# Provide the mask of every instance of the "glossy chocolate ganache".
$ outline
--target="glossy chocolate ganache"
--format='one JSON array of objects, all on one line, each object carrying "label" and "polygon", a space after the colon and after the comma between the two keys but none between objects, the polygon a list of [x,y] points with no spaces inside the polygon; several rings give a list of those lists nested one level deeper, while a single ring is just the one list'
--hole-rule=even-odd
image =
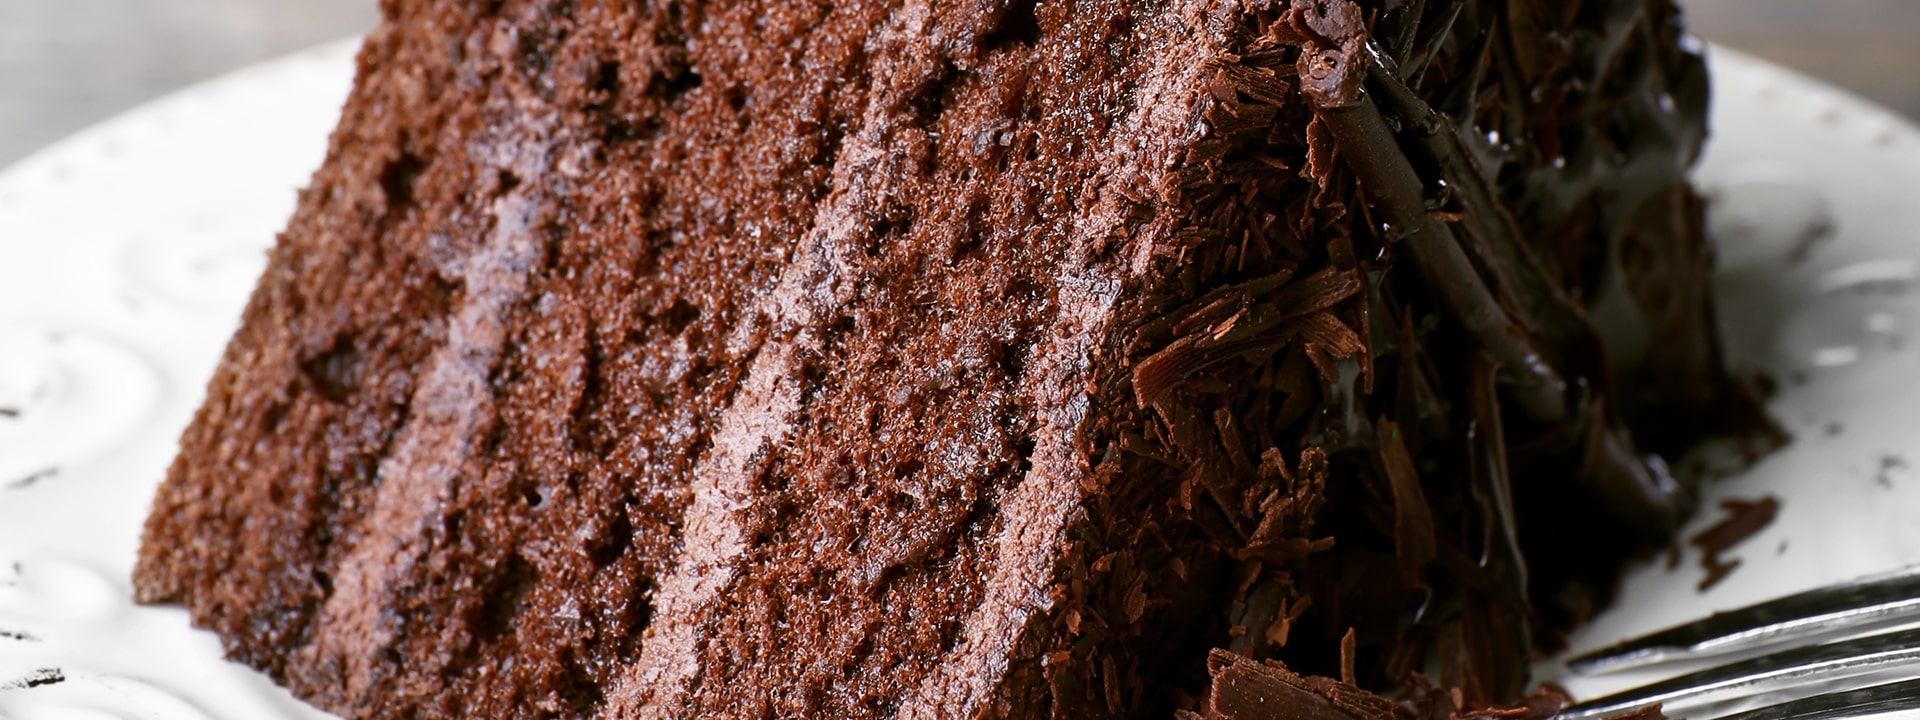
[{"label": "glossy chocolate ganache", "polygon": [[1702,142],[1707,75],[1669,0],[1087,0],[928,2],[389,0],[329,151],[277,248],[154,506],[134,583],[144,602],[181,602],[228,650],[318,706],[347,717],[1155,717],[1210,708],[1209,678],[1266,659],[1397,698],[1438,684],[1473,706],[1519,701],[1529,658],[1606,599],[1623,559],[1662,543],[1692,507],[1691,479],[1659,459],[1760,416],[1719,367],[1698,201],[1683,179]]}]

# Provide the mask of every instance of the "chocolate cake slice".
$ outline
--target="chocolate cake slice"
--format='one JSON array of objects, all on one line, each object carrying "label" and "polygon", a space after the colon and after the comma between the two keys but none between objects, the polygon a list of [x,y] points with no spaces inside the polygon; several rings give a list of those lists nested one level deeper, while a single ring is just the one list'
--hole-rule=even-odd
[{"label": "chocolate cake slice", "polygon": [[143,602],[181,602],[228,650],[320,707],[350,718],[1158,717],[1199,707],[1212,648],[1322,674],[1388,692],[1430,668],[1474,703],[1517,700],[1532,649],[1603,599],[1621,559],[1667,535],[1691,506],[1687,484],[1641,448],[1673,452],[1750,407],[1721,371],[1704,281],[1712,261],[1684,175],[1704,134],[1705,74],[1668,0],[982,0],[957,3],[529,0],[387,0],[329,154],[279,243],[154,506],[134,583]]}]

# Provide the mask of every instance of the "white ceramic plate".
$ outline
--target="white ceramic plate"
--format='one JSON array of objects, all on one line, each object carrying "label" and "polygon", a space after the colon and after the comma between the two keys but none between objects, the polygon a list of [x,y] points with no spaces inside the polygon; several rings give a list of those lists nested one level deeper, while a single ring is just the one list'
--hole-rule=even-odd
[{"label": "white ceramic plate", "polygon": [[[319,161],[352,75],[354,43],[344,41],[199,86],[77,135],[0,173],[0,719],[106,718],[207,719],[324,718],[245,668],[222,661],[216,637],[190,629],[183,610],[134,606],[128,580],[146,507],[264,260],[263,253],[292,210],[296,191]],[[1920,323],[1920,245],[1909,240],[1920,224],[1920,131],[1864,101],[1729,50],[1714,53],[1716,135],[1698,179],[1717,201],[1712,220],[1721,244],[1720,300],[1730,352],[1742,373],[1764,371],[1783,382],[1770,408],[1796,441],[1741,476],[1709,487],[1709,500],[1774,494],[1785,503],[1777,523],[1731,553],[1743,566],[1709,593],[1694,590],[1703,573],[1691,551],[1677,571],[1650,564],[1631,573],[1623,600],[1574,639],[1578,650],[1763,598],[1920,561],[1920,455],[1920,382],[1920,349],[1903,342]],[[1793,247],[1812,234],[1823,238],[1801,263],[1787,261]],[[1621,683],[1566,679],[1576,694],[1592,694]],[[1719,518],[1709,510],[1689,532]]]},{"label": "white ceramic plate", "polygon": [[[1716,291],[1724,342],[1735,371],[1747,377],[1763,374],[1779,383],[1767,410],[1794,440],[1738,476],[1707,485],[1703,510],[1683,532],[1685,538],[1724,518],[1720,500],[1777,497],[1782,503],[1776,522],[1723,557],[1741,561],[1734,573],[1703,594],[1695,589],[1704,576],[1697,549],[1689,546],[1678,567],[1670,571],[1662,559],[1630,570],[1618,602],[1571,639],[1576,652],[1773,597],[1920,563],[1920,349],[1913,341],[1920,338],[1920,132],[1907,119],[1830,86],[1724,48],[1713,48],[1713,137],[1695,180],[1713,201],[1709,222],[1720,253]],[[1560,680],[1579,698],[1634,687],[1658,676],[1658,671]],[[1558,668],[1548,663],[1535,674],[1551,680]]]},{"label": "white ceramic plate", "polygon": [[357,40],[328,46],[198,86],[76,135],[0,173],[0,719],[148,718],[170,720],[324,718],[247,668],[223,661],[217,637],[190,629],[183,609],[135,607],[128,581],[146,509],[264,262],[264,253],[294,207],[296,193],[320,161],[350,84]]}]

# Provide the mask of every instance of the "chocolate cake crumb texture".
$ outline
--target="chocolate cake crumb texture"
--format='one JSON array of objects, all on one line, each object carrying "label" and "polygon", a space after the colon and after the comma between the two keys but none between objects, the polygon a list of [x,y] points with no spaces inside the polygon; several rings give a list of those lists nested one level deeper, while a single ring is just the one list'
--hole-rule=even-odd
[{"label": "chocolate cake crumb texture", "polygon": [[1122,717],[1252,709],[1218,687],[1265,683],[1372,720],[1407,711],[1369,693],[1416,690],[1429,669],[1454,710],[1522,701],[1530,655],[1607,598],[1624,559],[1666,542],[1695,505],[1690,479],[1659,460],[1712,434],[1768,427],[1752,398],[1720,369],[1699,200],[1683,180],[1704,136],[1705,65],[1684,46],[1671,0],[1274,0],[884,2],[388,0],[329,152],[277,247],[150,515],[134,585],[142,602],[179,602],[238,659],[342,717]]}]

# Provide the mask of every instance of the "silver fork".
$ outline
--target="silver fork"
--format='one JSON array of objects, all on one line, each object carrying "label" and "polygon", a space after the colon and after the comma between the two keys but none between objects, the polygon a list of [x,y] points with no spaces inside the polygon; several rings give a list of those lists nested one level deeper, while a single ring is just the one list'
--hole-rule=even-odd
[{"label": "silver fork", "polygon": [[1658,704],[1672,717],[1736,720],[1828,720],[1920,708],[1920,566],[1891,573],[1824,587],[1711,616],[1572,658],[1567,665],[1575,674],[1596,675],[1659,665],[1681,668],[1680,676],[1570,706],[1555,720],[1591,720],[1624,714]]}]

